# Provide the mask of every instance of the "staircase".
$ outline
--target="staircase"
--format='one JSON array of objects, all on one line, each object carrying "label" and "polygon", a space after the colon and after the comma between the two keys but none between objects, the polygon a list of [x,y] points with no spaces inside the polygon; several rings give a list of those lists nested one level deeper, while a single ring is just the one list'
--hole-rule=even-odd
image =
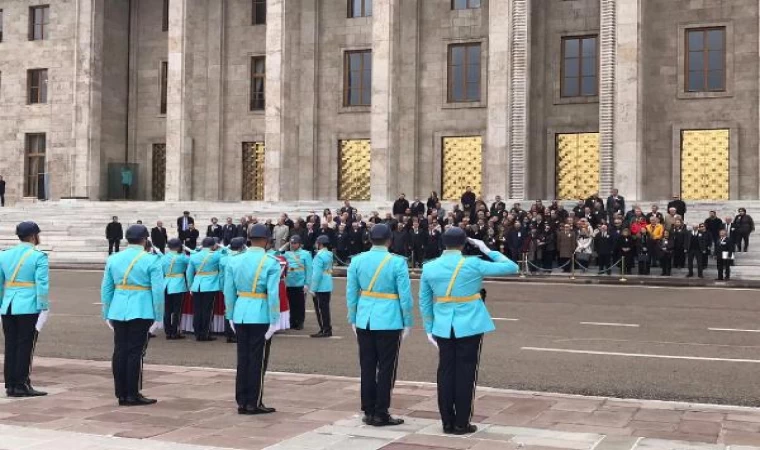
[{"label": "staircase", "polygon": [[[141,220],[150,229],[158,220],[162,221],[170,237],[176,236],[176,220],[184,210],[190,211],[202,236],[212,217],[217,217],[222,225],[227,217],[232,217],[236,224],[243,215],[252,215],[260,219],[277,219],[282,212],[287,212],[291,218],[305,217],[314,211],[321,215],[322,210],[328,207],[334,210],[342,205],[340,201],[322,202],[317,201],[265,203],[261,202],[95,202],[76,200],[63,200],[56,202],[21,203],[14,206],[0,209],[0,250],[16,244],[15,225],[23,220],[34,220],[42,228],[41,249],[49,254],[52,267],[97,269],[103,267],[107,254],[108,246],[105,236],[105,226],[115,214],[125,228]],[[738,207],[746,207],[749,214],[760,220],[760,200],[746,201],[714,202],[689,202],[686,217],[687,224],[704,221],[710,210],[715,210],[719,217],[734,216]],[[750,252],[738,254],[732,277],[744,279],[760,279],[760,241],[751,239]],[[390,210],[391,204],[381,204],[370,202],[353,202],[353,204],[366,218],[372,210],[382,214]],[[655,202],[664,212],[667,201],[647,202],[638,202],[646,213]],[[710,260],[711,269],[705,276],[715,278],[714,260]],[[680,271],[674,270],[674,276],[683,275]],[[451,202],[447,202],[443,208],[451,208]],[[525,208],[530,202],[522,200],[522,204]],[[760,239],[760,222],[758,233],[756,239]]]}]

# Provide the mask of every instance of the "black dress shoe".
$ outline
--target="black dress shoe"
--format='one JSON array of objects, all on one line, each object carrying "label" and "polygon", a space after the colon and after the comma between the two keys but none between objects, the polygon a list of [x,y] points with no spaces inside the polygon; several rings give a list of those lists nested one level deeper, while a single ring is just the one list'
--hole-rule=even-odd
[{"label": "black dress shoe", "polygon": [[381,427],[386,426],[395,426],[403,424],[405,420],[398,418],[394,418],[388,414],[384,415],[379,415],[381,416],[375,415],[374,417],[373,426]]},{"label": "black dress shoe", "polygon": [[173,339],[177,340],[181,340],[186,338],[185,336],[180,334],[175,334],[177,335],[173,335]]},{"label": "black dress shoe", "polygon": [[30,384],[25,384],[20,386],[16,387],[15,392],[18,395],[11,395],[17,397],[37,397],[44,396],[48,395],[47,392],[39,391],[35,390]]},{"label": "black dress shoe", "polygon": [[456,435],[463,435],[475,433],[477,430],[477,426],[470,424],[467,425],[462,427],[463,426],[454,426],[451,434]]},{"label": "black dress shoe", "polygon": [[293,329],[298,331],[303,330],[303,325],[298,325],[291,327]]},{"label": "black dress shoe", "polygon": [[237,343],[237,339],[232,337],[228,337],[226,340],[227,343]]},{"label": "black dress shoe", "polygon": [[157,403],[157,400],[151,399],[145,397],[140,394],[136,397],[126,397],[123,402],[119,402],[121,406],[142,406],[151,405]]},{"label": "black dress shoe", "polygon": [[267,414],[275,412],[273,408],[262,409],[261,408],[248,405],[242,408],[238,407],[238,413],[242,415],[254,415]]},{"label": "black dress shoe", "polygon": [[371,425],[371,426],[375,424],[374,418],[372,415],[366,414],[362,417],[362,422],[367,425]]},{"label": "black dress shoe", "polygon": [[310,335],[311,338],[322,338],[327,337],[324,332],[320,331],[320,332]]},{"label": "black dress shoe", "polygon": [[264,413],[272,413],[276,412],[276,409],[274,408],[268,407],[262,404],[261,403],[258,407],[258,409]]},{"label": "black dress shoe", "polygon": [[454,426],[451,424],[443,424],[443,432],[446,434],[453,434],[454,430]]}]

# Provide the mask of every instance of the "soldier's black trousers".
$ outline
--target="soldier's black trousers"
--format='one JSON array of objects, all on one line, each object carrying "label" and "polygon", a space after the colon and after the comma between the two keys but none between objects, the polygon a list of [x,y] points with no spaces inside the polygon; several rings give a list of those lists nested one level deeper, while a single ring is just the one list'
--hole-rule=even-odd
[{"label": "soldier's black trousers", "polygon": [[470,423],[472,417],[474,397],[478,374],[479,361],[483,338],[483,334],[459,338],[455,338],[453,330],[449,339],[436,337],[439,348],[439,363],[437,377],[439,410],[443,424],[463,427]]},{"label": "soldier's black trousers", "polygon": [[361,407],[366,415],[386,415],[390,406],[392,390],[395,384],[399,353],[401,344],[402,330],[366,330],[357,328],[357,335],[361,373]]},{"label": "soldier's black trousers", "polygon": [[168,336],[175,336],[179,334],[179,328],[181,319],[183,302],[186,293],[181,293],[171,294],[165,293],[165,307],[164,326],[165,334]]},{"label": "soldier's black trousers", "polygon": [[314,305],[320,330],[325,333],[332,333],[330,305],[331,292],[316,292],[314,298]]},{"label": "soldier's black trousers", "polygon": [[148,332],[154,320],[146,319],[135,319],[128,321],[111,321],[114,329],[114,351],[112,359],[112,368],[115,386],[115,394],[117,398],[135,398],[142,388],[142,376],[143,360],[148,344]]},{"label": "soldier's black trousers", "polygon": [[210,292],[192,292],[194,310],[193,323],[193,328],[196,339],[207,338],[210,336],[210,332],[211,322],[213,318],[213,310],[214,302],[217,296],[218,291],[214,291]]},{"label": "soldier's black trousers", "polygon": [[302,327],[305,320],[305,296],[303,287],[287,287],[287,293],[290,311],[290,327],[295,328]]},{"label": "soldier's black trousers", "polygon": [[31,370],[33,355],[38,333],[35,328],[39,314],[33,314],[13,315],[2,315],[2,326],[5,338],[4,377],[6,389],[23,385],[29,382],[29,377]]},{"label": "soldier's black trousers", "polygon": [[268,363],[271,342],[264,339],[270,324],[235,324],[237,339],[237,363],[236,386],[236,400],[239,407],[252,406],[262,406],[264,378]]}]

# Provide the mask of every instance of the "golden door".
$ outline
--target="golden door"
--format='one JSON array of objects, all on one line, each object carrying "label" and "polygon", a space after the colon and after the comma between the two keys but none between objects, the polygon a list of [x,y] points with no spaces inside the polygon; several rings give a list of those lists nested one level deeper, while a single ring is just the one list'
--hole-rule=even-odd
[{"label": "golden door", "polygon": [[569,134],[556,134],[556,191],[558,199],[585,199],[599,191],[599,172],[600,168],[599,157],[599,133],[573,133]]},{"label": "golden door", "polygon": [[166,144],[153,144],[152,151],[152,201],[165,201],[166,170]]},{"label": "golden door", "polygon": [[338,190],[339,200],[352,200],[363,201],[370,200],[370,165],[371,147],[369,139],[356,139],[352,140],[340,140],[339,145]]},{"label": "golden door", "polygon": [[265,157],[265,144],[262,142],[248,142],[243,143],[242,154],[242,200],[247,201],[259,201],[264,200],[264,179]]},{"label": "golden door", "polygon": [[476,195],[480,195],[482,188],[482,136],[469,136],[467,137],[449,137],[443,138],[442,149],[442,199],[447,200],[460,200],[468,185]]},{"label": "golden door", "polygon": [[714,130],[683,130],[681,134],[681,195],[684,200],[729,200],[729,129],[716,129]]}]

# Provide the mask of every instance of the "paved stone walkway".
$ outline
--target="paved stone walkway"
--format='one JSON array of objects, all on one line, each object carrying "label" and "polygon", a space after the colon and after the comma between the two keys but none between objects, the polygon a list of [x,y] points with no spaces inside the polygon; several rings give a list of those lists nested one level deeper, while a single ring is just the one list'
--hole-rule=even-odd
[{"label": "paved stone walkway", "polygon": [[158,405],[138,408],[118,408],[112,394],[109,362],[36,358],[33,378],[37,386],[49,390],[49,397],[30,399],[0,399],[0,449],[100,450],[104,449],[181,450],[230,448],[243,449],[310,450],[327,449],[344,450],[513,449],[586,449],[600,450],[709,449],[760,450],[760,409],[572,396],[479,388],[474,420],[480,431],[468,437],[443,436],[436,411],[435,386],[422,383],[398,383],[394,392],[394,414],[405,417],[407,424],[392,428],[375,428],[362,425],[358,411],[358,383],[356,379],[294,374],[268,374],[264,402],[278,409],[278,413],[265,416],[241,416],[236,413],[233,390],[234,371],[166,366],[146,366],[144,394],[160,399]]}]

